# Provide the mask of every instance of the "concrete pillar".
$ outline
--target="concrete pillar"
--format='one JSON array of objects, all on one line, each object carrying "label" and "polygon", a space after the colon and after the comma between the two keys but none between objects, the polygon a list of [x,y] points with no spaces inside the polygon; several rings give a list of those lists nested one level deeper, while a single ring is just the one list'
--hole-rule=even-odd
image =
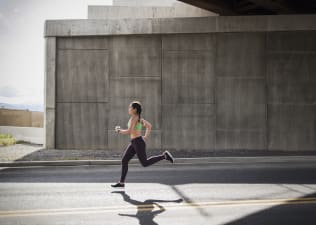
[{"label": "concrete pillar", "polygon": [[46,37],[45,50],[45,87],[44,91],[45,96],[44,107],[44,148],[55,148],[55,107],[56,83],[55,85],[56,79],[56,37]]}]

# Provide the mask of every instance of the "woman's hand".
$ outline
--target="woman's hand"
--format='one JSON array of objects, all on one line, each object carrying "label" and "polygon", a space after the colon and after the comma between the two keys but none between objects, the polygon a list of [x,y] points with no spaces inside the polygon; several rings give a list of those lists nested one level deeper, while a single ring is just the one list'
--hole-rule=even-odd
[{"label": "woman's hand", "polygon": [[119,133],[120,128],[121,130],[120,126],[115,126],[115,131]]},{"label": "woman's hand", "polygon": [[147,141],[147,137],[146,136],[142,136],[145,141],[146,143]]}]

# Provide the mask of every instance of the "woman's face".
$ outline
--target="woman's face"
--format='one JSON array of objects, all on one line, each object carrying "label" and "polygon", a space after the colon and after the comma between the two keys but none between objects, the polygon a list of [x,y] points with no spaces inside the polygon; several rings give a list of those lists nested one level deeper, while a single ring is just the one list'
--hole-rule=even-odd
[{"label": "woman's face", "polygon": [[134,115],[135,114],[135,110],[137,110],[133,108],[131,104],[130,103],[128,110],[129,115]]}]

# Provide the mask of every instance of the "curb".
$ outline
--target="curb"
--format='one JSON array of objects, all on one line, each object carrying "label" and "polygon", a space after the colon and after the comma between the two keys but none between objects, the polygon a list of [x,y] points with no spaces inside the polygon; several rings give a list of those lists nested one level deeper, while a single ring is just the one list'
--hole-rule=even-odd
[{"label": "curb", "polygon": [[[310,156],[274,156],[244,157],[214,157],[192,158],[175,158],[175,164],[231,164],[233,163],[240,164],[269,163],[286,163],[293,162],[291,163],[300,162],[312,162],[316,164],[316,158],[315,154]],[[111,159],[109,160],[69,160],[47,161],[18,161],[0,162],[0,167],[20,167],[43,166],[78,166],[101,165],[121,165],[121,160],[117,159]],[[139,164],[138,159],[132,159],[129,164]],[[159,165],[169,165],[169,162],[163,162]]]}]

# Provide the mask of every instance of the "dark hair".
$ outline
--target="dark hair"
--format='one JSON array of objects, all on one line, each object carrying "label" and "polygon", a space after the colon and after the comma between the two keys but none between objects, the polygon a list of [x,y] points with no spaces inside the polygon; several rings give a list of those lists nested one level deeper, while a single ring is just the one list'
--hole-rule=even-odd
[{"label": "dark hair", "polygon": [[136,108],[136,112],[139,116],[138,122],[140,122],[140,120],[142,109],[141,103],[138,101],[133,101],[131,104],[131,105],[135,110]]}]

